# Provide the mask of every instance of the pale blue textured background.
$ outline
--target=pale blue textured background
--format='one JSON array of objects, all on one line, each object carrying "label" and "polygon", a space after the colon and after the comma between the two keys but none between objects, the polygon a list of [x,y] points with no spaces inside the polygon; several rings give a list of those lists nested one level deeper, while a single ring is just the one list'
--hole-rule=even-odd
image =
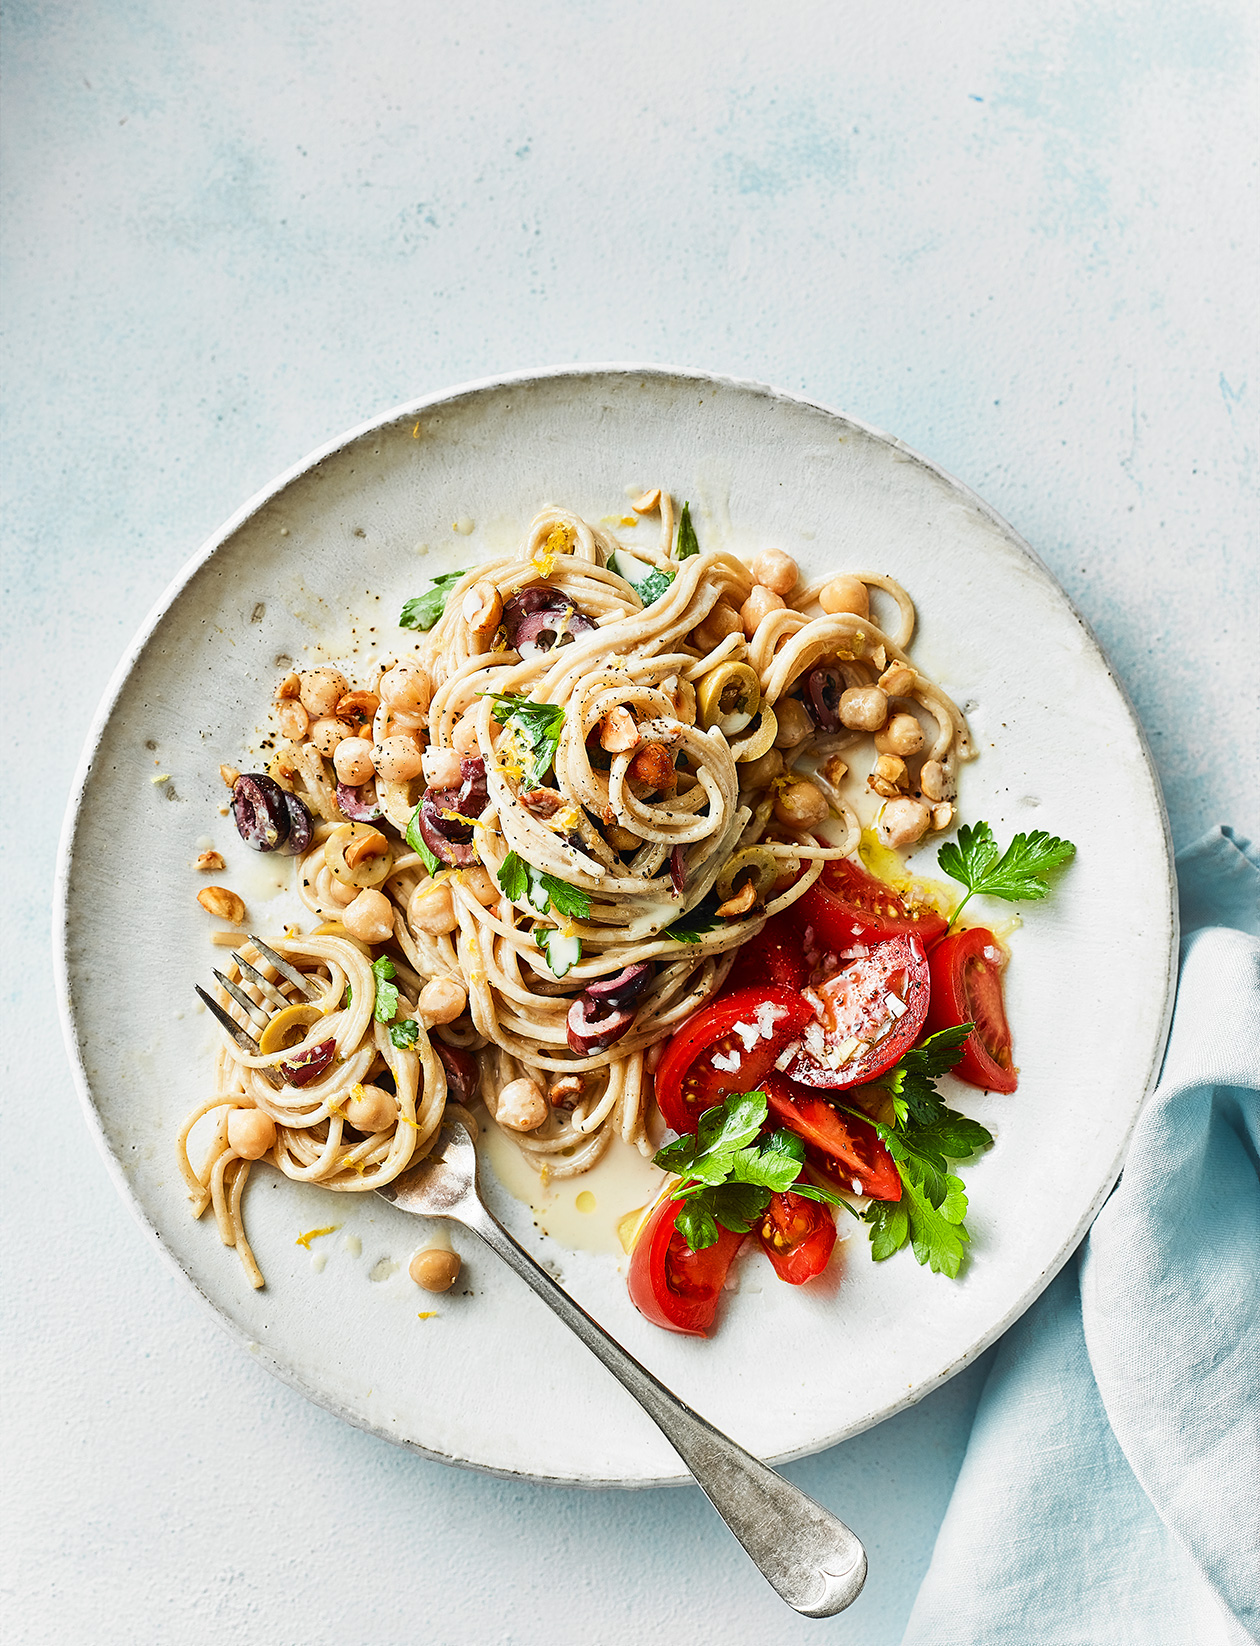
[{"label": "pale blue textured background", "polygon": [[793,1619],[761,1585],[695,1491],[587,1495],[497,1482],[427,1464],[341,1426],[250,1365],[158,1263],[118,1201],[82,1124],[57,1035],[47,964],[47,886],[67,785],[93,707],[118,656],[156,596],[205,535],[271,476],[338,431],[415,394],[504,369],[582,359],[670,361],[765,379],[828,401],[897,434],[975,487],[1034,544],[1099,633],[1148,728],[1179,844],[1221,819],[1254,829],[1260,805],[1256,708],[1255,21],[1246,2],[782,3],[769,10],[646,0],[438,6],[427,0],[234,6],[218,0],[13,1],[4,34],[6,653],[9,772],[5,1080],[5,1621],[11,1641],[635,1646],[654,1639],[897,1642],[959,1465],[983,1366],[880,1429],[787,1472],[854,1523],[870,1550],[872,1579],[853,1611],[828,1624]]}]

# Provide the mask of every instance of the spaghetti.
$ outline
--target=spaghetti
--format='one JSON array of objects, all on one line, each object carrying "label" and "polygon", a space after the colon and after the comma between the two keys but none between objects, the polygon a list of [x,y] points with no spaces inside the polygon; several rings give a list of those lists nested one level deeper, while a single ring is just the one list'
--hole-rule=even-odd
[{"label": "spaghetti", "polygon": [[[231,1144],[231,1113],[257,1108],[275,1127],[260,1155],[288,1176],[348,1192],[381,1187],[426,1152],[449,1098],[479,1099],[543,1175],[569,1178],[590,1169],[617,1137],[646,1153],[654,1049],[723,984],[739,946],[809,890],[825,861],[854,853],[861,825],[838,786],[848,748],[874,734],[879,755],[870,783],[882,799],[881,832],[892,845],[950,825],[956,764],[973,753],[961,711],[909,659],[915,606],[893,579],[866,571],[797,589],[794,561],[774,550],[748,565],[725,551],[699,552],[685,508],[676,533],[672,500],[654,493],[635,507],[661,516],[659,545],[630,555],[610,533],[556,507],[537,516],[519,553],[447,578],[415,605],[429,626],[415,659],[389,665],[358,690],[335,668],[285,679],[276,713],[287,737],[268,773],[311,817],[296,880],[317,927],[273,946],[306,976],[317,997],[298,1013],[295,987],[250,955],[273,992],[234,973],[232,980],[282,1024],[284,1043],[251,1055],[232,1045],[219,1053],[216,1088],[182,1132],[181,1159],[197,1216],[213,1204],[221,1233],[260,1286],[239,1210],[250,1159]],[[194,1168],[187,1144],[194,1123],[216,1114],[206,1162]],[[887,629],[870,617],[871,591],[895,612]]]}]

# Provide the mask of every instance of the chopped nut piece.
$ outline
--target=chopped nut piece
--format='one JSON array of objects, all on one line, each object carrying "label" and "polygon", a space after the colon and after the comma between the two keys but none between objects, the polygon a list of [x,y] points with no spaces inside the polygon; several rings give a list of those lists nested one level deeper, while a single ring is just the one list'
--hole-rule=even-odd
[{"label": "chopped nut piece", "polygon": [[838,785],[848,773],[848,765],[839,754],[828,757],[822,769],[822,775],[826,781],[834,786]]},{"label": "chopped nut piece", "polygon": [[923,764],[920,774],[920,788],[924,797],[931,801],[941,801],[949,797],[949,777],[945,767],[939,761],[929,760]]},{"label": "chopped nut piece", "polygon": [[876,793],[888,798],[896,796],[905,785],[907,776],[906,764],[896,755],[880,755],[868,779],[868,786]]},{"label": "chopped nut piece", "polygon": [[239,769],[233,766],[225,764],[219,764],[219,774],[221,779],[227,787],[233,789],[240,775]]},{"label": "chopped nut piece", "polygon": [[465,594],[461,609],[463,618],[473,635],[479,639],[495,633],[502,619],[503,611],[502,597],[496,586],[490,580],[480,580]]},{"label": "chopped nut piece", "polygon": [[211,915],[237,925],[245,922],[246,908],[242,899],[235,893],[223,887],[209,885],[197,894],[197,901]]},{"label": "chopped nut piece", "polygon": [[648,788],[658,790],[675,788],[677,781],[677,774],[668,751],[663,744],[653,742],[646,745],[635,753],[628,769],[628,777],[632,782],[645,784]]},{"label": "chopped nut piece", "polygon": [[201,852],[197,859],[196,866],[199,871],[206,872],[215,872],[223,869],[227,866],[224,857],[216,850],[209,850]]},{"label": "chopped nut piece", "polygon": [[571,1110],[582,1095],[584,1083],[582,1076],[578,1074],[570,1074],[557,1079],[549,1088],[548,1097],[552,1107]]},{"label": "chopped nut piece", "polygon": [[736,894],[717,908],[716,915],[720,918],[734,918],[746,913],[753,908],[757,900],[757,890],[755,881],[750,879]]},{"label": "chopped nut piece", "polygon": [[299,676],[296,672],[291,672],[282,679],[276,689],[275,697],[277,701],[281,701],[298,698],[301,683]]},{"label": "chopped nut piece", "polygon": [[632,502],[632,507],[636,514],[641,514],[651,512],[660,504],[661,492],[659,487],[647,492]]},{"label": "chopped nut piece", "polygon": [[890,696],[903,696],[912,690],[916,677],[914,669],[900,663],[893,663],[884,671],[878,682],[879,688]]},{"label": "chopped nut piece", "polygon": [[934,831],[943,831],[949,828],[953,820],[954,814],[954,806],[948,802],[942,802],[933,806],[931,812],[931,826]]},{"label": "chopped nut piece", "polygon": [[600,744],[604,751],[615,754],[628,753],[638,747],[640,740],[639,730],[632,714],[624,707],[618,706],[609,711],[604,717],[600,726]]},{"label": "chopped nut piece", "polygon": [[533,816],[545,820],[554,816],[564,805],[563,797],[556,791],[545,787],[521,792],[519,797],[522,804]]}]

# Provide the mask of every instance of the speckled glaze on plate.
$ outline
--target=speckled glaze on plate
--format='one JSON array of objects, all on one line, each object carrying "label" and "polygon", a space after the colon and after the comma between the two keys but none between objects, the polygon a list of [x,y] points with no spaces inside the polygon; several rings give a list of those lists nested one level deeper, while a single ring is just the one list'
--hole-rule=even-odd
[{"label": "speckled glaze on plate", "polygon": [[[233,840],[217,765],[238,760],[271,697],[279,657],[313,659],[389,650],[400,605],[435,573],[501,553],[549,501],[598,520],[623,513],[627,486],[662,486],[691,501],[702,544],[746,552],[779,545],[812,577],[827,569],[884,569],[908,586],[920,610],[915,659],[967,709],[980,754],[961,779],[961,817],[989,820],[1001,841],[1018,829],[1043,828],[1076,841],[1079,856],[1049,902],[1028,907],[1008,975],[1008,1004],[1022,1076],[1012,1098],[957,1089],[958,1104],[989,1126],[998,1141],[967,1173],[974,1247],[959,1283],[929,1274],[907,1254],[873,1265],[862,1227],[846,1219],[843,1262],[803,1290],[778,1284],[761,1256],[746,1261],[712,1340],[680,1339],[647,1325],[632,1308],[616,1258],[561,1248],[534,1229],[527,1207],[489,1185],[494,1209],[593,1315],[684,1399],[758,1455],[781,1460],[813,1452],[889,1417],[962,1369],[1028,1307],[1070,1255],[1117,1176],[1132,1125],[1159,1068],[1171,1007],[1177,932],[1169,843],[1157,780],[1131,709],[1085,625],[1027,545],[971,492],[896,441],[838,413],[763,386],[662,367],[571,367],[480,382],[408,404],[316,452],[243,507],[180,574],[118,668],[89,737],[61,844],[56,917],[62,1023],[86,1110],[120,1190],[161,1251],[249,1352],[311,1399],[370,1431],[454,1464],[581,1485],[646,1485],[688,1478],[649,1420],[517,1279],[459,1230],[468,1291],[429,1303],[404,1272],[424,1231],[374,1195],[334,1195],[256,1170],[247,1193],[248,1228],[269,1284],[256,1294],[208,1221],[192,1222],[173,1151],[181,1120],[206,1089],[216,1030],[191,993],[216,963],[192,868],[200,836],[214,837],[248,902],[272,870]],[[328,1223],[320,1269],[295,1236]]]}]

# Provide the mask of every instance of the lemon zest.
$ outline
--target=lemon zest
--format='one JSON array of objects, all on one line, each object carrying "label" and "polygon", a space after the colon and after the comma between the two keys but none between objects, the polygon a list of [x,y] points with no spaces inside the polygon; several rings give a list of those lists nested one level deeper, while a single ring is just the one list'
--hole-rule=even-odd
[{"label": "lemon zest", "polygon": [[309,1251],[312,1241],[337,1231],[342,1226],[338,1225],[333,1225],[312,1229],[307,1231],[296,1238],[295,1244],[302,1246]]}]

